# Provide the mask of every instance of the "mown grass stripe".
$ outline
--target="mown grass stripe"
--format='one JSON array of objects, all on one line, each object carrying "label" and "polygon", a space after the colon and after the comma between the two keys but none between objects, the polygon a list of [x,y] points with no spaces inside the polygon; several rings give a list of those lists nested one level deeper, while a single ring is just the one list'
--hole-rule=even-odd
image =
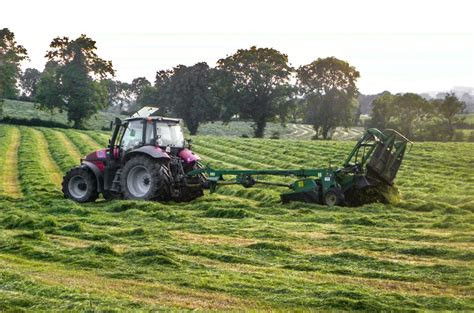
[{"label": "mown grass stripe", "polygon": [[[106,147],[103,147],[99,144],[92,138],[88,134],[81,132],[77,132],[78,136],[85,142],[87,142],[89,146],[91,146],[94,150],[94,151],[105,148]],[[92,152],[91,150],[90,152]]]},{"label": "mown grass stripe", "polygon": [[80,155],[72,144],[68,141],[66,136],[60,132],[45,128],[41,128],[41,130],[46,139],[48,143],[48,148],[49,152],[57,165],[60,169],[62,173],[66,173],[70,169],[75,166],[79,165]]},{"label": "mown grass stripe", "polygon": [[21,141],[19,151],[19,167],[20,181],[23,193],[26,197],[35,199],[55,197],[59,194],[61,179],[61,174],[55,163],[53,162],[49,153],[47,143],[42,133],[38,130],[27,127],[21,127]]},{"label": "mown grass stripe", "polygon": [[60,142],[64,147],[66,151],[71,157],[79,162],[80,158],[83,157],[83,156],[74,145],[67,137],[65,134],[59,131],[54,131],[54,135],[58,138]]},{"label": "mown grass stripe", "polygon": [[89,136],[86,134],[79,131],[73,130],[61,130],[67,137],[76,147],[80,153],[84,156],[92,152],[101,149],[106,147],[101,147],[98,143]]},{"label": "mown grass stripe", "polygon": [[8,150],[6,152],[5,157],[6,157],[2,176],[3,188],[4,192],[11,197],[16,198],[21,198],[22,195],[20,185],[18,178],[19,177],[18,168],[18,151],[20,144],[20,131],[15,126],[11,131]]},{"label": "mown grass stripe", "polygon": [[202,291],[187,287],[181,286],[179,287],[163,283],[130,280],[124,279],[113,279],[102,276],[89,271],[84,271],[76,269],[72,270],[65,266],[37,261],[26,260],[18,257],[12,257],[8,255],[0,255],[0,264],[12,272],[29,277],[42,284],[58,286],[65,285],[72,287],[84,294],[84,292],[122,300],[126,300],[151,305],[159,304],[159,305],[177,309],[230,309],[243,308],[256,303],[250,299],[245,300],[231,295],[216,291]]},{"label": "mown grass stripe", "polygon": [[0,194],[15,199],[21,198],[22,196],[21,189],[18,177],[18,152],[20,141],[20,133],[17,127],[0,125]]},{"label": "mown grass stripe", "polygon": [[58,166],[54,161],[48,149],[49,145],[42,132],[36,129],[32,129],[33,135],[37,143],[35,153],[37,154],[40,166],[43,168],[44,172],[49,178],[58,189],[61,185],[62,179],[62,175],[61,171]]}]

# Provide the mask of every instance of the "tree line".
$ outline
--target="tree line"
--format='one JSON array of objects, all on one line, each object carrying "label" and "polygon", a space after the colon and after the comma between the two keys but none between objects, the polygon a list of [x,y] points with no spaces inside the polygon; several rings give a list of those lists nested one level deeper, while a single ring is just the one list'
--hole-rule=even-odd
[{"label": "tree line", "polygon": [[409,138],[416,140],[447,141],[457,140],[456,125],[464,119],[459,114],[465,111],[466,104],[458,99],[452,92],[445,95],[444,99],[436,99],[428,100],[417,94],[412,93],[398,94],[394,95],[386,91],[372,101],[372,115],[369,125],[380,129],[391,128],[398,129]]},{"label": "tree line", "polygon": [[[18,64],[28,58],[26,49],[17,43],[13,33],[5,28],[0,31],[0,98],[14,98],[19,96],[18,83],[23,91],[22,97],[39,103],[40,109],[65,111],[73,127],[81,128],[86,120],[98,111],[112,107],[119,111],[132,112],[146,105],[157,106],[162,114],[182,118],[191,134],[196,134],[200,124],[212,121],[228,122],[235,117],[253,121],[254,137],[263,137],[267,121],[279,121],[285,124],[288,120],[299,121],[313,125],[317,138],[330,139],[332,129],[338,126],[351,126],[357,123],[361,112],[357,98],[359,94],[357,84],[360,74],[354,66],[335,57],[319,58],[308,64],[295,68],[290,65],[287,55],[272,48],[258,48],[254,46],[247,49],[239,49],[233,54],[219,60],[214,68],[203,61],[191,66],[178,65],[170,69],[157,71],[153,84],[143,77],[139,77],[128,83],[114,79],[115,71],[112,63],[97,56],[96,42],[84,34],[73,40],[67,37],[53,38],[45,55],[47,61],[43,71],[29,68],[22,73]],[[381,128],[390,127],[399,128],[409,136],[425,139],[419,133],[437,133],[433,130],[442,120],[452,137],[457,114],[463,111],[463,104],[452,95],[441,102],[427,102],[415,94],[393,95],[384,93],[373,101],[373,117],[370,124]]]}]

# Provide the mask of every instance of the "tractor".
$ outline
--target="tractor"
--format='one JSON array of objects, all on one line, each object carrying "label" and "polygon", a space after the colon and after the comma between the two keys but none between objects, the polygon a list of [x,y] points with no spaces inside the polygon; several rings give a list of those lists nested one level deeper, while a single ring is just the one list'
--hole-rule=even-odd
[{"label": "tractor", "polygon": [[[368,202],[364,194],[370,195],[370,201],[384,201],[384,189],[390,189],[400,167],[410,141],[397,131],[388,129],[383,132],[373,128],[367,130],[357,143],[341,167],[263,170],[259,169],[250,170],[216,169],[201,166],[199,156],[191,151],[191,142],[184,139],[180,119],[154,116],[156,109],[145,108],[123,121],[117,118],[111,126],[115,125],[108,148],[92,152],[82,159],[80,166],[71,169],[63,178],[62,189],[65,197],[78,202],[91,202],[96,200],[101,193],[106,200],[115,199],[173,201],[181,202],[190,201],[203,195],[203,189],[210,189],[211,193],[220,185],[236,184],[249,188],[258,183],[262,184],[288,187],[291,191],[281,194],[281,202],[299,201],[329,205],[360,205]],[[257,176],[290,176],[298,178],[295,182],[289,183],[259,180]],[[234,180],[225,179],[224,176],[235,176]]]},{"label": "tractor", "polygon": [[105,199],[154,200],[162,201],[173,200],[179,202],[190,201],[203,195],[203,187],[205,183],[204,175],[187,176],[187,173],[200,168],[199,156],[191,151],[191,142],[184,139],[180,119],[153,116],[153,110],[145,116],[135,115],[123,121],[117,118],[110,126],[115,126],[107,148],[90,153],[82,159],[80,165],[70,170],[64,177],[62,184],[62,190],[65,197],[80,203],[95,201],[101,193]]}]

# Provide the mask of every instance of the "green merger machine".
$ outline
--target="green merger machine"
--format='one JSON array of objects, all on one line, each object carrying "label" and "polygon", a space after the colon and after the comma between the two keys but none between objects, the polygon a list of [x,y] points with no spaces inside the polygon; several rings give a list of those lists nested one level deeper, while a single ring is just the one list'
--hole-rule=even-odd
[{"label": "green merger machine", "polygon": [[[199,157],[191,151],[190,143],[184,139],[181,126],[181,120],[155,116],[152,111],[144,116],[135,116],[122,121],[116,118],[115,127],[107,148],[90,153],[84,158],[79,166],[72,169],[65,175],[62,186],[65,197],[78,202],[86,202],[95,201],[101,193],[107,199],[155,200],[162,201],[172,200],[180,202],[189,201],[203,195],[203,189],[209,189],[213,193],[220,184],[238,184],[248,188],[258,184],[282,186],[288,187],[290,191],[281,194],[281,202],[299,201],[331,205],[357,205],[368,201],[362,195],[371,194],[372,201],[383,201],[383,189],[392,186],[410,141],[396,131],[388,129],[383,132],[373,128],[367,130],[357,143],[341,167],[268,170],[222,170],[201,166]],[[287,183],[260,180],[256,178],[270,176],[291,176],[297,178],[293,183]],[[234,179],[224,179],[230,176]]]}]

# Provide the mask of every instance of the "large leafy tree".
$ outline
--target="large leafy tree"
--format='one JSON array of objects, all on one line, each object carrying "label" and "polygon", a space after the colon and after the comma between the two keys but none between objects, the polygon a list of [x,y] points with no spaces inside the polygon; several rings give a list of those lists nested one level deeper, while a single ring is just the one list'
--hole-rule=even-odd
[{"label": "large leafy tree", "polygon": [[35,99],[37,92],[38,83],[40,79],[41,75],[41,72],[34,68],[27,68],[21,76],[20,79],[20,84],[22,88],[23,92],[23,95],[31,100]]},{"label": "large leafy tree", "polygon": [[66,103],[64,100],[62,95],[61,84],[59,80],[58,69],[58,64],[52,61],[46,62],[45,68],[41,74],[40,79],[37,85],[37,94],[36,99],[39,103],[39,108],[43,110],[50,111],[51,113],[56,109],[61,112],[66,109]]},{"label": "large leafy tree", "polygon": [[112,107],[119,112],[130,109],[135,103],[136,99],[132,90],[132,85],[128,83],[112,79],[105,79],[100,82],[107,88],[108,96],[108,106]]},{"label": "large leafy tree", "polygon": [[394,95],[387,91],[385,91],[380,95],[375,98],[372,102],[372,111],[371,122],[372,126],[378,128],[382,130],[387,128],[391,126],[389,121],[394,117],[395,113],[395,108],[393,104],[395,97]]},{"label": "large leafy tree", "polygon": [[149,80],[144,77],[138,77],[132,80],[131,87],[132,94],[135,100],[135,104],[131,107],[130,111],[136,111],[145,106],[157,106],[158,100],[158,95],[157,88],[151,84]]},{"label": "large leafy tree", "polygon": [[[71,40],[67,37],[58,37],[53,40],[50,45],[50,49],[46,55],[48,60],[57,64],[53,77],[47,77],[50,81],[47,86],[53,88],[58,93],[58,97],[52,102],[42,104],[48,107],[56,107],[67,110],[68,115],[68,119],[74,123],[74,127],[79,128],[83,127],[83,123],[100,109],[105,108],[108,102],[107,89],[104,84],[100,84],[100,80],[114,75],[114,70],[111,61],[107,61],[100,58],[96,53],[96,42],[85,35],[82,35],[75,40]],[[48,101],[52,98],[45,96],[53,93],[46,88],[39,88],[37,97],[43,101]]]},{"label": "large leafy tree", "polygon": [[330,57],[322,59],[320,58],[311,63],[300,67],[297,71],[298,85],[305,98],[308,112],[306,120],[312,124],[319,137],[320,133],[325,140],[329,138],[330,130],[337,126],[348,126],[352,123],[357,111],[357,103],[356,99],[358,92],[356,82],[360,75],[358,71],[346,61],[340,60],[334,57]]},{"label": "large leafy tree", "polygon": [[435,107],[437,111],[442,117],[446,119],[448,125],[452,130],[454,122],[458,121],[457,116],[465,111],[466,107],[466,103],[458,99],[454,93],[448,93],[442,101],[436,100],[434,101]]},{"label": "large leafy tree", "polygon": [[433,112],[432,106],[429,101],[417,94],[411,93],[397,95],[394,99],[393,104],[395,112],[396,124],[405,136],[412,139],[416,133],[416,129],[426,120],[430,118]]},{"label": "large leafy tree", "polygon": [[170,71],[161,71],[157,73],[157,78],[155,87],[158,93],[159,106],[162,110],[166,110],[172,114],[183,118],[187,128],[192,135],[196,134],[200,123],[215,120],[219,117],[219,108],[214,99],[213,92],[214,72],[204,61],[191,66],[178,65]]},{"label": "large leafy tree", "polygon": [[[229,119],[234,114],[239,114],[241,118],[251,118],[254,122],[254,137],[263,137],[267,121],[275,117],[279,114],[286,114],[287,111],[281,107],[287,102],[282,101],[290,98],[292,89],[288,87],[292,69],[288,62],[288,56],[272,48],[258,48],[254,46],[249,49],[240,49],[234,54],[218,61],[218,68],[221,72],[221,75],[226,77],[222,78],[219,88],[230,91],[227,95],[223,104],[226,108],[224,118]],[[228,82],[229,86],[222,86],[223,82]],[[222,97],[224,92],[219,92]]]},{"label": "large leafy tree", "polygon": [[21,45],[16,42],[14,33],[7,28],[0,29],[0,117],[2,116],[3,100],[5,98],[12,98],[16,97],[18,93],[17,84],[18,79],[21,72],[20,69],[20,63],[28,58],[26,49]]}]

